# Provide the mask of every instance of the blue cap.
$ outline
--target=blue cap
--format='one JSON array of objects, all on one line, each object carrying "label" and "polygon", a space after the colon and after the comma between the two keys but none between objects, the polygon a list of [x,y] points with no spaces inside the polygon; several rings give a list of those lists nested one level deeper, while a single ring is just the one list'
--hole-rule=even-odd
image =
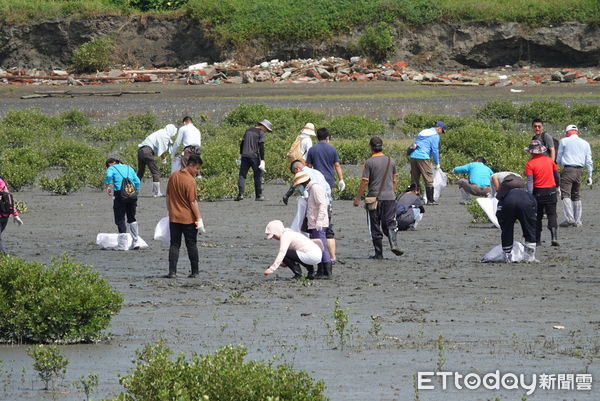
[{"label": "blue cap", "polygon": [[440,121],[436,121],[434,125],[434,127],[438,127],[442,128],[442,131],[445,132],[446,124],[444,122]]}]

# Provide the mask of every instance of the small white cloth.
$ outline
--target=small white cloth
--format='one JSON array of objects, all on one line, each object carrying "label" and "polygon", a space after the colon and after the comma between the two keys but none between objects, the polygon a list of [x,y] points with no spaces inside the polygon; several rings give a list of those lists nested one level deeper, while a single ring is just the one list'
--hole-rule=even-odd
[{"label": "small white cloth", "polygon": [[[488,252],[484,256],[481,260],[481,263],[502,263],[505,261],[504,256],[504,252],[501,245],[497,245]],[[511,262],[522,262],[525,256],[525,252],[523,244],[519,242],[515,241],[513,245],[511,256]]]},{"label": "small white cloth", "polygon": [[[96,244],[105,249],[114,249],[118,247],[118,233],[97,233]],[[144,249],[148,248],[148,244],[138,235],[138,244],[140,249]],[[133,243],[133,239],[131,235],[127,232],[127,249],[131,249]]]},{"label": "small white cloth", "polygon": [[170,243],[170,235],[169,220],[168,216],[163,218],[156,224],[154,235],[154,240]]}]

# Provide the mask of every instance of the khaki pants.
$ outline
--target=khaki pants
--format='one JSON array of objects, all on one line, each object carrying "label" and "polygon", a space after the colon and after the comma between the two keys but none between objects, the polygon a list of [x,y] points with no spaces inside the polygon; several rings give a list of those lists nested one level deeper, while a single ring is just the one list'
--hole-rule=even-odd
[{"label": "khaki pants", "polygon": [[419,180],[422,175],[426,187],[433,187],[433,176],[431,160],[429,159],[416,159],[410,158],[411,178],[411,182],[419,186]]},{"label": "khaki pants", "polygon": [[560,181],[561,199],[567,198],[571,198],[572,201],[576,201],[580,200],[580,196],[579,189],[580,191],[582,172],[582,168],[580,167],[565,166],[561,174]]},{"label": "khaki pants", "polygon": [[485,197],[490,191],[490,186],[485,187],[481,187],[477,185],[469,183],[468,180],[464,179],[459,179],[457,185],[458,183],[459,188],[461,188],[466,192],[469,194],[480,197]]}]

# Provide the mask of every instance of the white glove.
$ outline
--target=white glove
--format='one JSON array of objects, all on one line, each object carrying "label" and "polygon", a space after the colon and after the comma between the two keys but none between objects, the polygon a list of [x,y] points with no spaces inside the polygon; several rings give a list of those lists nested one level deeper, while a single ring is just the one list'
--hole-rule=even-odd
[{"label": "white glove", "polygon": [[440,164],[439,163],[435,165],[434,164],[434,169],[440,169]]},{"label": "white glove", "polygon": [[321,225],[317,224],[315,227],[316,230],[318,231],[322,231],[323,227]]},{"label": "white glove", "polygon": [[196,223],[196,227],[197,227],[200,233],[206,233],[206,231],[204,225],[203,220],[201,217]]},{"label": "white glove", "polygon": [[259,169],[263,171],[264,172],[266,172],[265,165],[265,161],[263,160],[262,159],[259,165]]},{"label": "white glove", "polygon": [[19,216],[13,216],[13,222],[19,226],[23,225],[23,222]]},{"label": "white glove", "polygon": [[238,157],[236,160],[236,163],[239,167],[241,164],[241,157]]},{"label": "white glove", "polygon": [[161,161],[162,165],[166,165],[167,163],[167,162],[166,158],[165,158],[161,159]]},{"label": "white glove", "polygon": [[593,182],[591,175],[590,177],[587,177],[586,182],[587,185],[590,186],[594,183]]},{"label": "white glove", "polygon": [[345,180],[339,180],[338,184],[338,188],[340,192],[344,191],[345,187],[346,189],[346,185],[344,181]]},{"label": "white glove", "polygon": [[561,191],[560,187],[556,187],[557,193],[557,197],[561,197]]}]

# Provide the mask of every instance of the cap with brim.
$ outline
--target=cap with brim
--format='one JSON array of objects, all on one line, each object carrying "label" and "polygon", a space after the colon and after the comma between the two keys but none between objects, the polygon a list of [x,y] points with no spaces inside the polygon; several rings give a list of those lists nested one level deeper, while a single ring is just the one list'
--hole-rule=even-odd
[{"label": "cap with brim", "polygon": [[285,229],[285,228],[282,221],[278,220],[274,220],[270,222],[269,222],[267,226],[266,225],[265,234],[267,239],[271,239],[275,235],[279,235],[280,237]]},{"label": "cap with brim", "polygon": [[303,171],[299,171],[301,172],[296,173],[294,177],[293,185],[296,186],[300,185],[310,180],[310,176],[305,172]]},{"label": "cap with brim", "polygon": [[316,136],[314,124],[310,123],[308,123],[302,128],[301,133],[302,134],[306,134],[312,136]]},{"label": "cap with brim", "polygon": [[547,152],[547,148],[538,140],[532,140],[530,144],[526,147],[525,146],[524,151],[533,154],[543,154]]},{"label": "cap with brim", "polygon": [[258,124],[263,126],[270,132],[272,132],[272,125],[270,121],[265,119],[265,120],[260,121]]},{"label": "cap with brim", "polygon": [[565,133],[571,131],[575,131],[579,132],[578,127],[575,125],[568,125],[565,130]]},{"label": "cap with brim", "polygon": [[442,128],[442,132],[445,132],[446,124],[444,122],[440,121],[436,121],[434,125],[434,127],[438,127]]}]

